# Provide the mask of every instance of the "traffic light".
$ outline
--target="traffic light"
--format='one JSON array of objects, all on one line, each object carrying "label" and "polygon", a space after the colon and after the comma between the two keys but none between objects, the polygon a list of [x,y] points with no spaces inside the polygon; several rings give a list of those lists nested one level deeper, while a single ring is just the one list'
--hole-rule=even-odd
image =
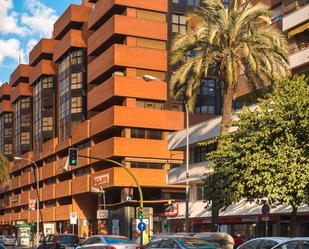
[{"label": "traffic light", "polygon": [[139,207],[138,210],[138,218],[139,220],[143,220],[144,217],[143,212],[143,208]]},{"label": "traffic light", "polygon": [[37,230],[37,223],[33,221],[32,222],[30,226],[30,229],[32,234],[36,234]]},{"label": "traffic light", "polygon": [[77,148],[69,148],[69,165],[72,166],[77,166],[78,150]]}]

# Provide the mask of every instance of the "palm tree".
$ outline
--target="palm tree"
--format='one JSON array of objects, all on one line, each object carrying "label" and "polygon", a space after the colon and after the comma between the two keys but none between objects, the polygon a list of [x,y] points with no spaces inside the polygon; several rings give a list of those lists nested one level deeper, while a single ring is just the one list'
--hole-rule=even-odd
[{"label": "palm tree", "polygon": [[[243,71],[249,85],[253,88],[263,88],[266,82],[270,82],[275,79],[283,77],[289,74],[288,56],[287,49],[287,41],[278,29],[271,25],[270,12],[267,6],[260,3],[252,5],[249,0],[243,3],[234,0],[230,9],[225,9],[221,0],[202,0],[199,9],[187,14],[189,23],[193,24],[193,28],[189,29],[186,33],[181,33],[176,36],[173,41],[171,55],[171,63],[179,68],[171,76],[170,84],[171,94],[175,99],[184,99],[190,111],[193,111],[197,97],[198,91],[201,86],[201,80],[207,76],[210,70],[215,72],[219,82],[225,82],[220,86],[224,89],[223,104],[223,111],[221,129],[222,134],[228,133],[228,122],[231,116],[233,99],[237,85],[240,72]],[[214,199],[212,201],[212,230],[217,231],[220,203]]]},{"label": "palm tree", "polygon": [[176,99],[185,99],[190,110],[193,112],[199,88],[201,84],[201,80],[207,76],[210,68],[214,69],[219,80],[223,82],[224,96],[223,111],[221,129],[222,134],[228,131],[227,123],[231,115],[232,107],[232,103],[240,72],[243,71],[249,85],[254,88],[262,88],[265,83],[289,74],[288,65],[287,41],[278,29],[271,25],[270,12],[267,6],[260,3],[252,5],[249,0],[241,4],[235,0],[234,5],[230,9],[225,9],[221,0],[202,0],[200,7],[196,10],[187,14],[189,23],[195,23],[194,27],[187,32],[178,34],[173,41],[171,55],[171,64],[179,67],[172,75],[170,82],[171,95]]},{"label": "palm tree", "polygon": [[0,154],[0,185],[5,184],[8,182],[9,178],[8,165],[8,161],[6,157]]}]

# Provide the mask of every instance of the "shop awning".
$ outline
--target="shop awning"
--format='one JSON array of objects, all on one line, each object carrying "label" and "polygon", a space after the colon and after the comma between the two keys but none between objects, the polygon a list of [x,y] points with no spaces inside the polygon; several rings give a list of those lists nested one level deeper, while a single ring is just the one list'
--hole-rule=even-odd
[{"label": "shop awning", "polygon": [[309,22],[307,23],[302,25],[297,28],[292,30],[289,32],[288,33],[288,38],[290,38],[298,34],[303,32],[308,29],[309,29]]}]

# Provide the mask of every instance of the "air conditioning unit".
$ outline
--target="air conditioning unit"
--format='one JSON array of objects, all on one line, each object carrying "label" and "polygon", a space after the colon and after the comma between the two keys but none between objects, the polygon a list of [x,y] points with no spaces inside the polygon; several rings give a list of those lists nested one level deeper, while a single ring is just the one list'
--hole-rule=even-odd
[{"label": "air conditioning unit", "polygon": [[120,71],[116,71],[111,75],[116,76],[124,76],[124,73]]}]

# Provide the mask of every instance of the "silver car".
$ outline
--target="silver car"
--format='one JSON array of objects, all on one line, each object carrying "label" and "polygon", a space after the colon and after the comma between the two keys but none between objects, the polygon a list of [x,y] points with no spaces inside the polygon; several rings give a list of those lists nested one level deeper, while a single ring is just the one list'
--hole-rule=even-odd
[{"label": "silver car", "polygon": [[13,236],[5,235],[7,236],[3,235],[0,235],[0,243],[6,246],[6,245],[9,246],[15,246],[16,242],[16,240]]},{"label": "silver car", "polygon": [[106,235],[94,235],[86,240],[80,245],[75,249],[135,249],[139,248],[137,245],[126,237],[122,236]]},{"label": "silver car", "polygon": [[286,237],[262,237],[254,239],[253,239],[246,242],[238,247],[237,249],[270,249],[280,244],[290,240],[290,238]]}]

